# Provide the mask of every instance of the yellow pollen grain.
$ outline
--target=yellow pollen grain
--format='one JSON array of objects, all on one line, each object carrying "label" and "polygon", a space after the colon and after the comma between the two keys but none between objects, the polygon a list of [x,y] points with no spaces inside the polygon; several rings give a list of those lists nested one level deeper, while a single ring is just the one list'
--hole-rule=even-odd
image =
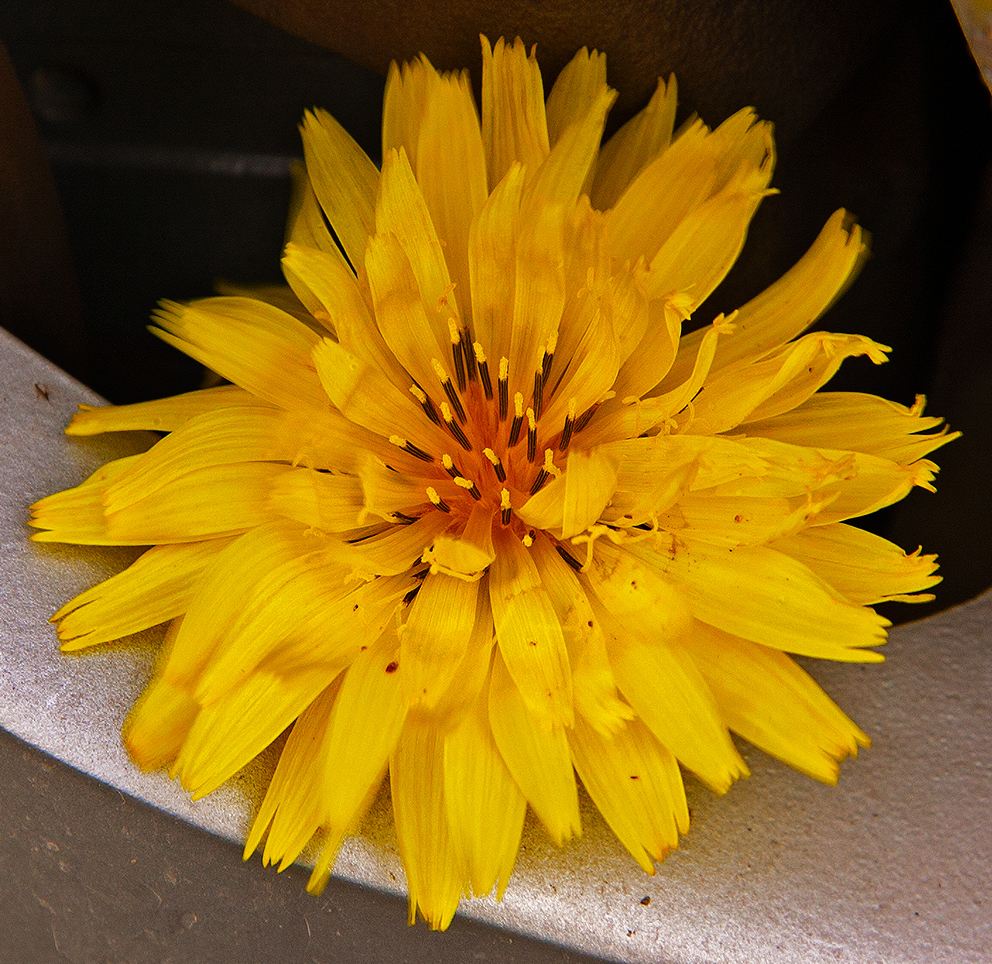
[{"label": "yellow pollen grain", "polygon": [[545,449],[545,459],[543,468],[548,474],[553,476],[556,478],[561,475],[561,471],[553,462],[553,449]]},{"label": "yellow pollen grain", "polygon": [[415,398],[419,402],[423,405],[427,403],[427,396],[425,392],[416,385],[415,384],[410,387],[409,391]]},{"label": "yellow pollen grain", "polygon": [[453,316],[448,318],[448,324],[449,334],[452,345],[459,345],[461,340],[459,329],[455,318]]},{"label": "yellow pollen grain", "polygon": [[479,342],[473,342],[473,348],[477,363],[480,366],[487,363],[487,358],[482,346]]},{"label": "yellow pollen grain", "polygon": [[523,394],[519,392],[514,394],[514,401],[515,417],[522,419],[524,416],[524,401]]}]

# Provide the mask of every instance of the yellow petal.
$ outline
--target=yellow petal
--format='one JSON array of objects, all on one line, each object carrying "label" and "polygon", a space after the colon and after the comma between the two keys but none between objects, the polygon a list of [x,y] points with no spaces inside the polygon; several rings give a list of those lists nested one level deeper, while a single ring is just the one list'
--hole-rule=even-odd
[{"label": "yellow petal", "polygon": [[590,603],[586,591],[573,571],[547,538],[537,538],[535,542],[533,552],[543,583],[546,587],[562,629],[568,651],[576,711],[596,730],[608,735],[621,728],[624,721],[633,717],[633,710],[619,700],[615,682],[608,658],[603,628]]},{"label": "yellow petal", "polygon": [[260,670],[241,682],[215,703],[202,707],[190,729],[173,769],[173,775],[178,775],[184,788],[197,800],[216,789],[267,747],[335,678],[320,670],[285,678]]},{"label": "yellow petal", "polygon": [[108,530],[108,522],[104,509],[104,497],[106,489],[135,465],[142,456],[136,455],[115,460],[100,467],[78,486],[48,496],[33,504],[28,524],[39,530],[31,535],[30,540],[40,542],[60,542],[90,545],[121,545]]},{"label": "yellow petal", "polygon": [[666,149],[671,141],[677,102],[677,87],[675,76],[671,74],[667,84],[659,77],[656,90],[647,106],[619,129],[606,143],[600,151],[591,197],[593,205],[597,210],[606,210],[612,207],[637,175]]},{"label": "yellow petal", "polygon": [[58,610],[51,619],[58,624],[58,633],[62,651],[74,651],[129,635],[170,620],[185,612],[204,572],[218,554],[229,545],[231,540],[217,539],[204,542],[154,547],[143,554],[129,568],[82,593]]},{"label": "yellow petal", "polygon": [[280,862],[280,870],[291,864],[320,826],[315,789],[319,764],[319,752],[339,683],[336,679],[303,712],[294,724],[285,744],[263,800],[248,836],[242,858],[247,860],[268,832],[262,863],[267,866]]},{"label": "yellow petal", "polygon": [[[448,328],[447,323],[448,313],[458,316],[457,305],[461,293],[451,292],[449,272],[430,212],[405,151],[401,149],[384,155],[376,208],[376,229],[380,236],[393,235],[408,260],[430,324],[440,344],[445,344]],[[451,310],[445,314],[439,310],[445,298]]]},{"label": "yellow petal", "polygon": [[414,707],[421,705],[433,709],[449,685],[463,657],[473,629],[479,583],[439,573],[427,575],[423,580],[401,633],[401,662],[404,668],[403,689],[408,705]]},{"label": "yellow petal", "polygon": [[361,482],[358,478],[301,468],[286,473],[275,481],[269,496],[269,505],[279,516],[293,520],[326,532],[342,532],[357,527],[366,503]]},{"label": "yellow petal", "polygon": [[[580,194],[588,191],[608,111],[616,99],[616,91],[607,87],[604,81],[595,91],[591,102],[581,113],[577,113],[569,124],[561,133],[548,156],[535,174],[530,190],[534,196],[551,203],[575,204]],[[577,110],[580,104],[574,103]]]},{"label": "yellow petal", "polygon": [[778,540],[771,546],[806,565],[852,602],[861,605],[871,605],[891,599],[904,602],[927,601],[934,597],[921,591],[940,583],[941,577],[933,574],[937,568],[936,555],[922,555],[920,550],[908,553],[882,537],[853,526],[838,523],[813,527]]},{"label": "yellow petal", "polygon": [[271,404],[234,385],[226,385],[179,395],[168,398],[119,406],[112,405],[96,406],[81,404],[66,429],[66,434],[74,436],[86,436],[115,431],[150,430],[165,432],[172,432],[193,417],[224,408],[269,408]]},{"label": "yellow petal", "polygon": [[418,910],[433,929],[446,929],[456,911],[463,887],[465,872],[456,852],[448,822],[444,797],[444,740],[441,732],[431,721],[409,716],[390,759],[390,785],[399,849],[406,873],[409,896],[409,923],[415,923]]},{"label": "yellow petal", "polygon": [[515,861],[520,842],[527,802],[497,748],[490,726],[488,709],[489,695],[487,686],[478,696],[473,707],[459,727],[444,737],[444,800],[447,818],[454,847],[467,871],[467,877],[474,895],[482,896],[497,888],[497,898],[502,897]]},{"label": "yellow petal", "polygon": [[353,267],[362,264],[367,240],[374,229],[374,207],[379,175],[379,171],[358,145],[333,117],[324,110],[306,111],[301,131],[307,169],[314,191],[329,222]]},{"label": "yellow petal", "polygon": [[[323,339],[313,351],[313,362],[327,396],[347,419],[387,439],[402,430],[405,437],[425,451],[447,450],[450,438],[430,421],[410,395],[405,395],[383,374],[329,339]],[[406,455],[398,449],[392,449],[389,463],[411,469],[416,465],[416,458]]]},{"label": "yellow petal", "polygon": [[883,657],[867,648],[884,644],[888,621],[870,610],[853,605],[808,568],[783,553],[764,547],[749,547],[737,550],[723,549],[683,538],[659,541],[657,548],[644,542],[628,545],[627,550],[674,580],[697,618],[724,631],[787,652],[842,661],[879,662]]},{"label": "yellow petal", "polygon": [[693,402],[693,415],[685,430],[696,434],[717,434],[728,431],[745,421],[773,417],[787,411],[804,402],[834,375],[846,358],[867,355],[876,365],[885,362],[888,348],[861,336],[812,333],[769,354],[759,361],[728,366],[711,375]]},{"label": "yellow petal", "polygon": [[[714,370],[749,357],[757,357],[799,335],[822,315],[854,279],[867,256],[867,243],[863,232],[846,211],[838,210],[830,218],[811,247],[795,266],[763,292],[739,309],[735,317],[734,335],[721,341],[714,364]],[[671,378],[685,377],[702,335],[699,331],[688,334],[683,339]]]},{"label": "yellow petal", "polygon": [[189,687],[166,680],[161,671],[167,663],[184,619],[180,617],[170,623],[157,658],[153,678],[140,697],[126,720],[122,732],[123,741],[133,762],[143,770],[147,771],[172,764],[179,753],[183,743],[199,711],[199,705],[192,697]]},{"label": "yellow petal", "polygon": [[421,128],[427,109],[428,99],[438,80],[437,73],[426,56],[422,54],[417,58],[399,65],[394,61],[390,63],[384,91],[382,127],[382,155],[393,149],[404,148],[412,164],[416,163]]},{"label": "yellow petal", "polygon": [[663,859],[670,850],[677,847],[679,834],[688,831],[689,816],[680,772],[675,758],[652,734],[641,720],[633,720],[614,734],[607,736],[598,732],[580,717],[569,739],[575,767],[586,789],[614,832],[646,873],[654,875],[653,861]]},{"label": "yellow petal", "polygon": [[943,418],[922,416],[925,398],[919,395],[911,408],[876,396],[850,392],[819,392],[787,413],[742,425],[741,430],[749,435],[758,435],[798,445],[859,451],[907,464],[922,458],[937,448],[960,436],[958,432],[950,433],[945,426],[939,433],[919,434],[942,425]]},{"label": "yellow petal", "polygon": [[530,711],[521,692],[512,680],[501,655],[497,652],[493,665],[489,703],[489,718],[494,739],[505,762],[516,783],[555,843],[560,846],[581,832],[577,792],[565,728],[536,718]]},{"label": "yellow petal", "polygon": [[291,192],[285,239],[285,243],[315,249],[330,256],[339,264],[346,264],[345,260],[340,248],[329,231],[304,163],[296,159],[291,166]]},{"label": "yellow petal", "polygon": [[732,636],[698,623],[686,645],[714,695],[721,715],[727,725],[750,742],[791,766],[822,782],[835,784],[839,771],[838,762],[849,756],[856,756],[859,746],[869,746],[870,741],[791,658],[782,653]]},{"label": "yellow petal", "polygon": [[292,316],[271,306],[246,298],[210,298],[183,305],[164,300],[152,317],[160,327],[151,329],[157,336],[246,390],[282,408],[326,409],[326,401],[309,359],[319,336]]},{"label": "yellow petal", "polygon": [[570,725],[573,719],[571,679],[563,635],[546,590],[542,586],[538,570],[528,551],[510,530],[499,528],[494,534],[496,557],[490,569],[488,583],[498,646],[510,674],[520,691],[528,709],[542,721]]},{"label": "yellow petal", "polygon": [[368,293],[361,290],[352,270],[339,259],[320,251],[290,244],[286,246],[282,263],[284,272],[309,291],[319,304],[320,318],[326,317],[324,324],[332,329],[342,347],[363,361],[372,365],[385,375],[402,391],[408,387],[410,378],[385,343],[367,304]]},{"label": "yellow petal", "polygon": [[316,465],[323,469],[350,468],[351,455],[341,459],[341,453],[362,444],[364,437],[350,423],[330,413],[309,417],[272,408],[257,408],[244,410],[224,409],[195,416],[155,445],[106,490],[105,503],[108,512],[116,512],[176,482],[191,471],[241,463],[286,463]]},{"label": "yellow petal", "polygon": [[409,156],[444,254],[457,303],[466,322],[472,317],[469,275],[468,244],[471,225],[486,201],[488,194],[484,147],[468,74],[456,71],[438,78],[432,89],[420,130],[417,154]]},{"label": "yellow petal", "polygon": [[548,96],[546,105],[547,123],[550,146],[554,147],[570,125],[585,118],[606,86],[606,55],[595,50],[591,53],[583,46],[557,77]]},{"label": "yellow petal", "polygon": [[482,36],[482,106],[481,127],[486,156],[490,191],[501,181],[514,162],[519,161],[533,173],[550,151],[542,79],[533,49],[529,58],[523,43],[518,37],[511,47],[502,38],[491,48],[488,40]]},{"label": "yellow petal", "polygon": [[636,261],[641,256],[650,261],[683,220],[710,195],[715,177],[716,161],[711,144],[707,144],[709,129],[696,119],[682,130],[667,149],[644,167],[629,184],[606,214],[612,253],[620,261]]},{"label": "yellow petal", "polygon": [[517,263],[515,246],[521,198],[524,182],[524,171],[520,165],[514,165],[494,190],[470,228],[468,251],[473,322],[477,338],[495,366],[503,356],[508,358],[513,317],[512,312]]}]

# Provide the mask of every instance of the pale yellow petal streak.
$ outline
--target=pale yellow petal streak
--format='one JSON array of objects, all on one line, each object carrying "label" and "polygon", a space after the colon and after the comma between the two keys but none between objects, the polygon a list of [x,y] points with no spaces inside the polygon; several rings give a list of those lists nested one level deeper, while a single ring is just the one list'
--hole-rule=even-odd
[{"label": "pale yellow petal streak", "polygon": [[692,623],[688,601],[681,591],[640,558],[615,547],[597,546],[593,564],[584,575],[604,612],[601,617],[607,636],[610,662],[621,693],[664,746],[717,792],[724,793],[736,778],[747,772],[716,712],[716,706],[700,674],[682,652],[682,642]]},{"label": "pale yellow petal streak", "polygon": [[565,728],[537,719],[530,711],[520,691],[512,680],[501,656],[497,651],[492,671],[489,704],[489,715],[493,736],[507,767],[529,803],[555,843],[560,846],[581,832],[577,790],[571,762]]},{"label": "pale yellow petal streak", "polygon": [[633,711],[618,698],[615,682],[608,658],[603,627],[574,571],[566,564],[548,538],[537,537],[533,549],[534,557],[563,631],[569,655],[576,711],[598,732],[608,735],[622,728],[624,720],[633,718]]},{"label": "pale yellow petal streak", "polygon": [[406,873],[409,896],[409,923],[415,923],[418,910],[433,929],[446,929],[456,911],[463,887],[466,872],[456,852],[448,822],[444,796],[444,738],[439,728],[430,720],[412,716],[407,719],[389,762],[390,784],[399,849]]},{"label": "pale yellow petal streak", "polygon": [[557,77],[548,96],[546,108],[549,139],[552,149],[572,123],[582,120],[593,107],[602,90],[606,87],[607,65],[606,54],[583,47],[575,55]]},{"label": "pale yellow petal streak", "polygon": [[306,287],[318,301],[322,312],[341,346],[360,359],[373,365],[403,391],[408,388],[411,380],[384,341],[366,301],[369,292],[363,292],[350,268],[338,259],[316,250],[288,244],[282,262],[284,273]]},{"label": "pale yellow petal streak", "polygon": [[269,505],[278,515],[327,532],[343,532],[357,527],[366,503],[361,482],[358,478],[301,468],[285,474],[276,481],[270,494]]},{"label": "pale yellow petal streak", "polygon": [[[859,226],[851,222],[851,217],[845,210],[839,210],[832,215],[807,253],[783,276],[763,292],[740,308],[735,318],[735,334],[721,342],[714,364],[714,371],[749,356],[758,357],[799,335],[827,310],[855,278],[867,255],[867,242]],[[683,379],[691,365],[702,333],[698,331],[684,336],[669,380]]]},{"label": "pale yellow petal streak", "polygon": [[184,788],[197,800],[211,792],[229,779],[263,750],[306,709],[334,677],[321,670],[285,677],[260,669],[241,682],[218,701],[201,708],[187,735],[170,775],[178,776]]},{"label": "pale yellow petal streak", "polygon": [[392,235],[377,235],[369,241],[365,262],[376,321],[384,341],[399,362],[423,390],[438,394],[440,385],[433,363],[435,359],[450,379],[454,374],[451,356],[451,341],[447,322],[448,314],[440,312],[438,302],[429,307],[423,298],[411,264],[398,239]]},{"label": "pale yellow petal streak", "polygon": [[482,133],[486,154],[490,191],[499,183],[515,161],[520,161],[532,174],[550,152],[542,79],[533,48],[528,58],[524,44],[518,37],[511,47],[501,38],[492,49],[488,40],[482,36]]},{"label": "pale yellow petal streak", "polygon": [[[394,235],[409,263],[423,302],[426,316],[440,344],[445,344],[448,336],[447,320],[450,314],[457,314],[458,294],[450,290],[450,275],[432,217],[405,151],[389,151],[384,157],[376,206],[376,230],[379,235]],[[447,299],[449,308],[443,311],[442,299]]]},{"label": "pale yellow petal streak", "polygon": [[87,436],[114,431],[152,430],[163,432],[172,432],[193,417],[225,408],[232,408],[239,411],[252,408],[269,408],[272,404],[234,385],[226,385],[156,400],[120,406],[111,405],[97,406],[81,404],[66,429],[66,434],[73,436]]},{"label": "pale yellow petal streak", "polygon": [[473,631],[479,582],[473,582],[440,573],[429,573],[423,580],[401,633],[401,662],[404,668],[403,683],[404,696],[409,706],[435,707],[454,677]]},{"label": "pale yellow petal streak", "polygon": [[526,809],[525,797],[514,780],[495,743],[489,720],[489,694],[487,685],[459,727],[444,738],[444,803],[454,847],[466,869],[467,879],[475,896],[484,896],[497,887],[497,898],[501,898],[510,876],[519,847]]},{"label": "pale yellow petal streak", "polygon": [[606,210],[614,206],[620,196],[640,172],[666,149],[671,141],[677,102],[677,88],[675,76],[671,74],[667,84],[660,77],[655,91],[648,105],[615,133],[601,149],[591,196],[593,205],[598,210]]},{"label": "pale yellow petal streak", "polygon": [[345,833],[354,830],[379,786],[406,717],[406,710],[401,691],[402,672],[398,660],[398,649],[394,633],[386,633],[359,656],[345,674],[332,710],[320,752],[321,769],[316,785],[318,815],[327,835],[320,858],[315,865],[308,887],[311,892],[320,893],[326,884],[334,857]]},{"label": "pale yellow petal streak", "polygon": [[[446,450],[450,445],[449,437],[428,419],[412,396],[403,393],[382,373],[329,339],[323,339],[313,351],[313,362],[326,395],[346,418],[385,438],[400,434],[424,450]],[[405,454],[397,447],[390,454],[390,464],[413,468],[414,458]]]},{"label": "pale yellow petal streak", "polygon": [[679,834],[688,832],[689,817],[681,775],[675,758],[654,736],[641,720],[634,719],[612,735],[601,734],[579,717],[569,740],[576,769],[586,789],[616,835],[646,873],[654,875],[653,861],[662,859],[678,845]]},{"label": "pale yellow petal streak", "polygon": [[164,300],[152,318],[161,327],[150,329],[157,336],[246,390],[280,407],[326,410],[326,401],[309,359],[310,354],[320,337],[301,322],[279,309],[248,298],[210,298],[184,305]]},{"label": "pale yellow petal streak", "polygon": [[322,110],[306,111],[301,129],[307,170],[318,200],[352,265],[362,265],[367,238],[373,233],[375,220],[374,207],[380,172],[355,141],[331,115]]},{"label": "pale yellow petal streak", "polygon": [[741,639],[699,623],[687,639],[687,647],[715,696],[721,715],[728,726],[750,742],[791,766],[824,783],[835,784],[839,773],[838,761],[857,755],[859,746],[867,747],[871,742],[794,661],[783,653]]},{"label": "pale yellow petal streak", "polygon": [[489,571],[489,589],[498,646],[511,676],[518,687],[530,712],[548,723],[570,725],[573,718],[571,679],[567,653],[561,628],[536,566],[528,551],[510,529],[499,528],[494,534],[496,557]]},{"label": "pale yellow petal streak", "polygon": [[278,862],[280,871],[291,865],[320,826],[315,788],[320,762],[320,751],[340,680],[336,679],[303,712],[294,724],[280,755],[278,763],[247,839],[243,854],[245,861],[256,850],[263,836],[267,838],[262,860],[266,867]]},{"label": "pale yellow petal streak", "polygon": [[468,253],[473,321],[476,336],[495,367],[501,358],[509,356],[513,317],[512,309],[516,278],[515,242],[518,230],[519,212],[524,180],[524,169],[517,163],[495,188],[470,228]]},{"label": "pale yellow petal streak", "polygon": [[346,265],[341,249],[328,230],[309,176],[303,163],[297,160],[292,163],[291,170],[292,185],[285,237],[285,243],[319,250],[333,258],[338,263]]},{"label": "pale yellow petal streak", "polygon": [[890,459],[904,465],[915,461],[961,435],[943,428],[940,432],[921,434],[942,425],[944,420],[939,417],[923,416],[925,397],[919,396],[911,408],[879,397],[855,392],[819,392],[786,414],[743,424],[740,430],[751,436],[757,435],[799,445],[858,451]]},{"label": "pale yellow petal streak", "polygon": [[137,559],[129,568],[82,593],[60,608],[51,618],[57,625],[62,651],[74,651],[132,634],[167,621],[185,612],[205,570],[230,542],[227,538],[195,543],[153,547]]},{"label": "pale yellow petal streak", "polygon": [[900,547],[877,535],[847,524],[833,524],[814,527],[776,541],[771,547],[787,554],[808,566],[852,602],[861,605],[871,605],[892,599],[904,602],[926,602],[934,597],[923,591],[941,582],[941,577],[935,575],[937,555],[923,555],[919,549],[912,553],[905,553]]},{"label": "pale yellow petal streak", "polygon": [[876,365],[886,361],[887,348],[862,336],[828,334],[816,332],[805,336],[773,352],[763,359],[725,367],[709,377],[693,401],[693,415],[685,429],[691,433],[709,435],[728,431],[746,420],[756,420],[781,414],[804,402],[834,375],[846,358],[867,355]]},{"label": "pale yellow petal streak", "polygon": [[887,621],[872,610],[853,605],[808,568],[793,558],[764,546],[730,550],[674,537],[669,540],[659,539],[657,547],[643,542],[629,545],[628,550],[675,581],[697,619],[727,632],[787,652],[841,661],[879,662],[883,656],[867,648],[885,643]]},{"label": "pale yellow petal streak", "polygon": [[454,288],[455,298],[465,321],[469,321],[473,313],[469,277],[468,244],[472,223],[486,201],[488,194],[485,155],[476,109],[467,72],[454,72],[441,78],[432,87],[425,118],[420,130],[418,152],[410,158],[442,248]]},{"label": "pale yellow petal streak", "polygon": [[412,165],[416,163],[420,128],[426,114],[429,95],[437,83],[438,75],[426,56],[422,54],[413,60],[399,65],[394,61],[389,65],[384,94],[382,124],[382,155],[384,156],[391,150],[405,149]]}]

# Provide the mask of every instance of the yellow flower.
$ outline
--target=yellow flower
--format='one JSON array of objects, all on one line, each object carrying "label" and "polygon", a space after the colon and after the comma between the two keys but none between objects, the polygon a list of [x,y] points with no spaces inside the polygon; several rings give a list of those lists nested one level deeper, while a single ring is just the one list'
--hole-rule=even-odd
[{"label": "yellow flower", "polygon": [[[381,172],[326,112],[307,114],[302,129],[306,161],[282,266],[295,298],[223,297],[160,307],[155,333],[234,383],[157,402],[80,411],[67,430],[74,435],[143,428],[169,433],[146,453],[109,463],[75,489],[49,496],[34,506],[37,541],[153,546],[128,569],[70,602],[55,615],[64,650],[77,650],[171,621],[158,670],[125,729],[128,749],[141,767],[169,766],[196,798],[212,791],[292,726],[246,847],[246,857],[265,839],[264,861],[289,865],[316,834],[324,843],[310,889],[322,888],[343,836],[357,825],[388,770],[398,840],[408,879],[411,915],[447,927],[462,894],[503,893],[512,869],[528,804],[559,845],[581,831],[575,773],[618,837],[648,874],[689,828],[680,764],[720,794],[747,771],[730,731],[822,782],[836,782],[839,761],[869,741],[788,655],[874,662],[888,622],[868,607],[883,600],[918,601],[937,582],[935,561],[846,524],[931,483],[937,467],[923,457],[953,437],[921,411],[862,394],[819,392],[847,356],[882,362],[888,349],[862,337],[805,331],[851,281],[865,253],[861,230],[839,210],[792,271],[729,317],[706,318],[702,305],[735,261],[758,203],[768,194],[774,156],[771,127],[744,109],[713,131],[694,118],[673,134],[676,82],[660,83],[649,105],[601,147],[604,120],[613,100],[602,54],[579,52],[545,99],[537,63],[522,45],[484,44],[481,122],[466,73],[438,74],[425,58],[390,72],[386,91]],[[686,320],[712,322],[681,335]]]}]

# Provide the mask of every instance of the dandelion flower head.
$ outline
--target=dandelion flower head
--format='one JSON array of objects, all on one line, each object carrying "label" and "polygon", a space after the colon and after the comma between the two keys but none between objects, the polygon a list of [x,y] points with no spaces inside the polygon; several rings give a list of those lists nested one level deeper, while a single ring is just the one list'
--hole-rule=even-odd
[{"label": "dandelion flower head", "polygon": [[748,771],[731,732],[817,780],[836,782],[839,762],[869,741],[790,656],[875,662],[888,625],[873,603],[931,599],[936,557],[908,553],[848,521],[931,487],[936,468],[925,456],[953,437],[922,410],[864,394],[820,391],[847,357],[884,361],[888,349],[862,336],[807,331],[855,275],[866,251],[861,229],[839,210],[789,273],[729,316],[707,314],[706,301],[737,258],[757,206],[769,193],[775,154],[771,126],[746,108],[713,129],[693,117],[674,132],[676,81],[660,82],[648,106],[603,143],[604,123],[613,100],[603,54],[580,51],[545,95],[533,50],[483,40],[481,112],[465,72],[438,73],[425,57],[389,72],[380,170],[327,112],[308,112],[301,128],[305,155],[282,262],[288,290],[161,305],[154,333],[223,376],[230,385],[124,407],[82,408],[67,430],[72,436],[141,428],[167,433],[145,453],[109,463],[80,485],[35,504],[36,541],[149,546],[131,567],[66,604],[54,617],[64,650],[77,650],[169,622],[157,671],[124,729],[129,753],[142,768],[167,767],[196,798],[212,791],[290,729],[245,849],[285,868],[316,838],[322,849],[309,886],[323,887],[343,837],[357,826],[387,773],[411,909],[444,929],[463,895],[502,894],[512,871],[528,806],[559,845],[581,832],[576,776],[621,842],[648,874],[689,828],[683,770],[721,794]]}]

